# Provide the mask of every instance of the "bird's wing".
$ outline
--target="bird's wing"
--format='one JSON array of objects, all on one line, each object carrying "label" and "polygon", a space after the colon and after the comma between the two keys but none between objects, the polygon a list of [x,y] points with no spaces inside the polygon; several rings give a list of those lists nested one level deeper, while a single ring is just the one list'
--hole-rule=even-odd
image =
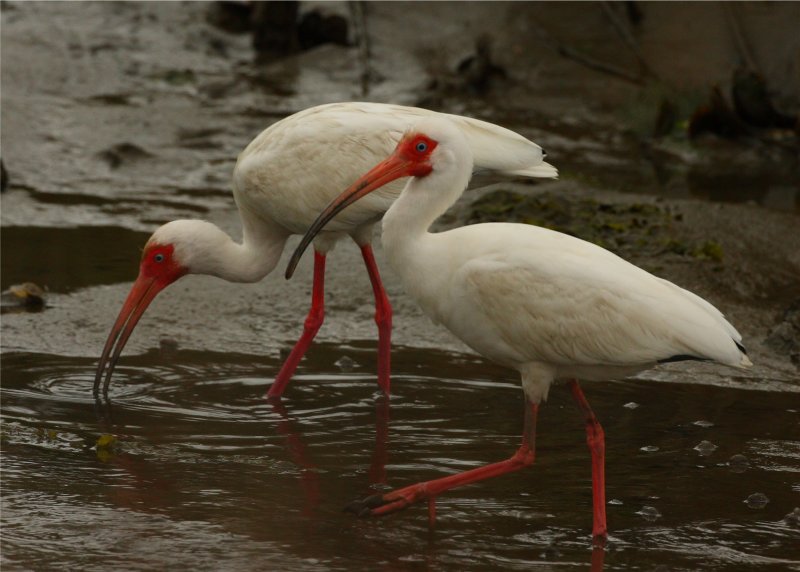
[{"label": "bird's wing", "polygon": [[558,171],[556,167],[546,162],[542,162],[541,164],[531,167],[523,169],[508,171],[502,171],[507,174],[517,176],[539,178],[558,178]]},{"label": "bird's wing", "polygon": [[749,362],[738,346],[741,337],[716,308],[698,296],[656,277],[597,246],[568,236],[535,227],[502,224],[469,226],[464,229],[492,226],[518,228],[500,249],[495,247],[483,236],[484,249],[461,266],[452,283],[454,298],[479,309],[482,318],[506,344],[527,359],[557,364],[598,365],[623,365],[646,364],[681,356],[710,359],[733,366],[747,366]]},{"label": "bird's wing", "polygon": [[[273,124],[256,137],[239,156],[234,173],[234,188],[238,204],[277,221],[291,232],[303,232],[317,214],[335,197],[361,175],[391,154],[404,132],[424,117],[445,117],[457,124],[472,147],[476,168],[499,170],[522,176],[556,176],[556,170],[543,161],[540,147],[514,132],[483,121],[411,107],[363,102],[347,102],[322,105],[302,111]],[[399,195],[407,180],[399,179],[368,195],[338,215],[328,226],[328,230],[348,230],[379,218]]]},{"label": "bird's wing", "polygon": [[437,116],[444,117],[456,124],[465,136],[471,148],[476,168],[499,171],[518,176],[552,178],[557,177],[557,170],[553,166],[543,162],[543,153],[540,146],[515,132],[488,122],[458,115],[441,113],[421,108],[397,105],[362,102],[349,102],[325,105],[308,112],[308,116],[314,115],[331,117],[342,123],[353,126],[361,122],[372,128],[391,128],[396,133],[395,144],[403,132],[424,117]]},{"label": "bird's wing", "polygon": [[[355,180],[392,152],[403,133],[396,120],[386,114],[373,115],[351,107],[343,109],[337,104],[307,110],[277,123],[260,134],[241,154],[234,172],[234,184],[238,200],[280,222],[290,231],[302,233],[327,204]],[[391,183],[372,193],[340,214],[328,225],[327,230],[346,231],[379,218],[399,195],[406,181],[402,179]]]},{"label": "bird's wing", "polygon": [[520,176],[553,178],[557,176],[557,169],[543,161],[544,154],[540,146],[515,132],[491,123],[471,118],[456,115],[444,114],[458,125],[471,147],[475,166]]}]

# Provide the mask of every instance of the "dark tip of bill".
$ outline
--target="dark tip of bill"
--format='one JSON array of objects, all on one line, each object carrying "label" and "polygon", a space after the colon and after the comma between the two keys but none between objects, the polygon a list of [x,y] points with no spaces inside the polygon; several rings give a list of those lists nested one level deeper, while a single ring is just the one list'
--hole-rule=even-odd
[{"label": "dark tip of bill", "polygon": [[285,272],[285,279],[290,280],[293,274],[297,264],[297,257],[295,252],[290,260]]}]

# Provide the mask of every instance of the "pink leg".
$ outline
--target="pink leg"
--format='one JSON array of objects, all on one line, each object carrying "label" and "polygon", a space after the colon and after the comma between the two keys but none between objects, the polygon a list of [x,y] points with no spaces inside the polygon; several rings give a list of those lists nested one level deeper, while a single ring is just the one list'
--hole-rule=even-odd
[{"label": "pink leg", "polygon": [[531,465],[535,459],[535,429],[539,405],[527,402],[522,444],[513,456],[506,460],[452,475],[412,485],[384,494],[371,496],[363,500],[351,503],[346,509],[360,516],[380,516],[401,510],[416,502],[427,500],[429,520],[432,524],[436,516],[435,498],[441,493],[451,489],[516,471]]},{"label": "pink leg", "polygon": [[571,380],[569,384],[572,394],[579,408],[585,417],[586,427],[587,443],[591,454],[592,466],[593,496],[593,538],[596,543],[603,544],[607,537],[605,487],[605,476],[604,472],[605,458],[604,432],[576,380]]},{"label": "pink leg", "polygon": [[383,286],[370,243],[360,247],[374,292],[376,309],[375,320],[378,327],[379,336],[378,359],[378,383],[385,395],[390,395],[390,361],[392,318],[392,308]]},{"label": "pink leg", "polygon": [[303,333],[295,345],[288,358],[287,358],[267,394],[268,398],[280,397],[288,384],[298,365],[322,324],[324,319],[324,279],[326,255],[314,250],[314,269],[311,307],[305,321]]}]

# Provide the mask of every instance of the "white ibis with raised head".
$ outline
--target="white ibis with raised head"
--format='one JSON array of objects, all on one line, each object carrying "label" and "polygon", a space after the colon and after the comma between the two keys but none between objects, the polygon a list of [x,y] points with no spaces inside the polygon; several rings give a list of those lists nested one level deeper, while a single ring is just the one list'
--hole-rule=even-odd
[{"label": "white ibis with raised head", "polygon": [[[476,168],[529,177],[556,177],[556,169],[544,162],[541,148],[517,133],[483,121],[410,107],[383,104],[350,102],[324,105],[307,109],[275,123],[255,138],[239,156],[233,175],[233,192],[242,219],[243,241],[238,244],[212,223],[199,220],[180,220],[167,223],[155,231],[143,250],[138,276],[107,339],[95,376],[94,395],[98,396],[104,372],[103,395],[107,394],[112,372],[133,329],[152,300],[164,288],[186,274],[208,274],[234,282],[257,282],[273,270],[278,262],[288,237],[294,233],[303,234],[318,212],[346,185],[392,151],[405,130],[422,117],[438,117],[459,129],[470,147]],[[379,220],[402,189],[402,182],[388,185],[333,221],[315,243],[314,275],[311,308],[305,321],[303,334],[280,370],[267,395],[280,396],[324,319],[324,277],[326,254],[340,236],[350,235],[360,247],[374,291],[379,339],[378,382],[385,393],[389,393],[391,308],[380,279],[370,243],[373,223]]]},{"label": "white ibis with raised head", "polygon": [[457,200],[471,179],[474,157],[466,137],[450,123],[433,117],[422,120],[401,139],[394,152],[332,201],[311,226],[295,252],[286,273],[289,278],[305,247],[324,226],[351,204],[356,204],[394,179],[412,177],[383,218],[382,240],[386,257],[407,290],[427,314],[483,356],[519,371],[526,400],[526,415],[521,446],[511,458],[476,469],[420,483],[353,503],[349,508],[362,515],[382,515],[428,499],[431,518],[435,515],[434,497],[446,490],[521,469],[534,463],[535,424],[540,402],[546,398],[550,387],[556,380],[566,380],[585,418],[587,438],[592,458],[593,494],[593,536],[601,542],[607,536],[604,476],[604,433],[576,380],[603,380],[632,374],[661,363],[687,359],[713,361],[742,369],[751,365],[737,331],[712,304],[668,281],[656,277],[600,247],[568,235],[530,225],[506,223],[477,224],[439,233],[428,233],[429,226]]}]

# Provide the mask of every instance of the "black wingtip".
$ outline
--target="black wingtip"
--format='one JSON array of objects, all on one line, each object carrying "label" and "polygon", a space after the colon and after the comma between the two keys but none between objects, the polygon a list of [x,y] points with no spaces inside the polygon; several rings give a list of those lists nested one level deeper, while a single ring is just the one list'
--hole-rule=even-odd
[{"label": "black wingtip", "polygon": [[686,354],[679,354],[663,359],[657,361],[657,363],[662,364],[678,362],[683,361],[711,361],[707,358],[703,358]]},{"label": "black wingtip", "polygon": [[734,340],[734,342],[739,350],[745,355],[748,355],[747,352],[746,348],[740,343],[738,341]]}]

